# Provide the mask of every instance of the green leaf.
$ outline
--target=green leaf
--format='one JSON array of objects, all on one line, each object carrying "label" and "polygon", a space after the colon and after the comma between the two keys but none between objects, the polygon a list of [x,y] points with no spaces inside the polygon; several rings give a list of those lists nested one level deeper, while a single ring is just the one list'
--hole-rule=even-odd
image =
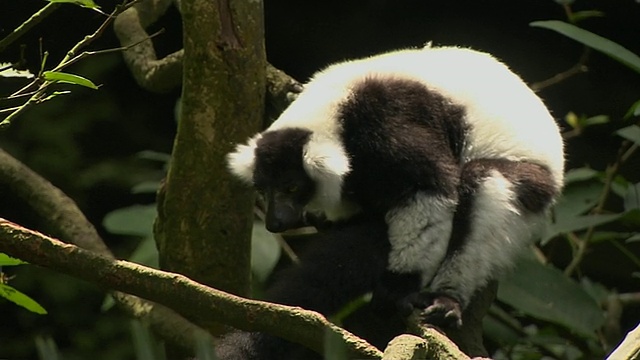
[{"label": "green leaf", "polygon": [[605,231],[594,231],[594,232],[591,238],[591,243],[596,243],[604,241],[608,241],[625,240],[634,234],[629,232]]},{"label": "green leaf", "polygon": [[0,253],[0,267],[5,266],[13,266],[17,265],[28,264],[28,262],[15,258],[12,257],[3,253]]},{"label": "green leaf", "polygon": [[346,347],[341,337],[337,334],[327,329],[324,332],[324,358],[334,360],[349,360]]},{"label": "green leaf", "polygon": [[156,193],[160,187],[161,182],[159,181],[146,181],[135,185],[132,189],[131,191],[133,194],[148,193]]},{"label": "green leaf", "polygon": [[157,345],[152,333],[147,327],[137,320],[132,320],[130,323],[130,330],[132,335],[134,348],[136,354],[135,359],[142,360],[153,360],[158,359],[158,354],[156,353]]},{"label": "green leaf", "polygon": [[253,275],[259,280],[264,282],[271,273],[280,258],[281,252],[281,248],[274,236],[266,230],[263,223],[259,221],[254,221],[252,233],[251,263]]},{"label": "green leaf", "polygon": [[513,273],[502,281],[498,290],[498,299],[526,314],[536,318],[561,325],[586,336],[594,336],[594,332],[603,324],[604,320],[603,312],[593,298],[578,284],[565,276],[558,269],[541,264],[533,259],[528,257],[522,259]]},{"label": "green leaf", "polygon": [[635,209],[640,209],[640,183],[635,183],[637,184],[629,186],[626,193],[624,197],[624,207],[627,211]]},{"label": "green leaf", "polygon": [[93,89],[98,89],[98,87],[91,81],[83,77],[76,75],[67,73],[50,71],[45,71],[43,74],[44,79],[47,81],[67,83],[78,85],[86,87]]},{"label": "green leaf", "polygon": [[629,119],[632,117],[636,116],[640,116],[640,100],[638,100],[632,105],[624,116],[624,119]]},{"label": "green leaf", "polygon": [[593,117],[585,118],[583,121],[583,127],[584,127],[601,124],[605,124],[609,122],[610,120],[609,116],[605,115],[598,115]]},{"label": "green leaf", "polygon": [[640,233],[636,233],[638,234],[635,234],[626,240],[627,243],[633,242],[637,242],[640,241]]},{"label": "green leaf", "polygon": [[150,237],[152,236],[153,228],[153,224],[155,220],[157,212],[155,204],[151,205],[135,205],[115,210],[107,214],[104,219],[103,222],[104,227],[110,232],[116,234]]},{"label": "green leaf", "polygon": [[4,284],[0,284],[0,297],[3,297],[12,302],[32,312],[43,315],[43,314],[47,314],[47,311],[33,299],[23,293],[8,285]]},{"label": "green leaf", "polygon": [[158,268],[159,266],[159,256],[154,238],[150,236],[143,239],[132,253],[128,259],[129,261],[144,265],[149,267]]},{"label": "green leaf", "polygon": [[94,9],[98,9],[100,7],[96,4],[95,4],[93,0],[46,0],[52,3],[68,3],[77,5],[82,7]]},{"label": "green leaf", "polygon": [[582,11],[571,13],[570,18],[571,22],[576,23],[589,18],[598,17],[603,17],[604,13],[600,11],[594,10],[584,10],[586,11]]},{"label": "green leaf", "polygon": [[584,168],[578,168],[569,170],[565,175],[564,180],[565,185],[570,184],[574,182],[578,182],[593,179],[599,176],[600,172],[597,171],[590,168],[582,167]]},{"label": "green leaf", "polygon": [[552,30],[594,49],[620,62],[640,74],[640,57],[622,46],[610,40],[578,27],[561,21],[551,20],[549,21],[538,21],[530,23],[530,26],[544,28]]},{"label": "green leaf", "polygon": [[592,181],[584,181],[580,182],[575,182],[565,187],[562,194],[555,207],[554,212],[557,219],[568,219],[585,213],[596,205],[603,189],[603,185],[598,182]]},{"label": "green leaf", "polygon": [[639,145],[640,145],[640,126],[636,125],[632,125],[624,128],[622,128],[616,131],[616,134]]},{"label": "green leaf", "polygon": [[601,214],[581,216],[571,217],[563,219],[557,219],[559,220],[550,227],[555,234],[566,233],[585,229],[589,227],[602,225],[619,219],[625,215],[623,212],[618,214]]}]

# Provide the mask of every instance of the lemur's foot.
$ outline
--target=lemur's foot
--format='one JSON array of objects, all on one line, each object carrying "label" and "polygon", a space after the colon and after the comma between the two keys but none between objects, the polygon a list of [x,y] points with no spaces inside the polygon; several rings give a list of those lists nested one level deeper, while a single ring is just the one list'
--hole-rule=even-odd
[{"label": "lemur's foot", "polygon": [[444,328],[449,327],[458,327],[462,326],[462,310],[458,301],[445,295],[431,295],[431,299],[430,303],[427,303],[421,314],[421,318],[422,322]]}]

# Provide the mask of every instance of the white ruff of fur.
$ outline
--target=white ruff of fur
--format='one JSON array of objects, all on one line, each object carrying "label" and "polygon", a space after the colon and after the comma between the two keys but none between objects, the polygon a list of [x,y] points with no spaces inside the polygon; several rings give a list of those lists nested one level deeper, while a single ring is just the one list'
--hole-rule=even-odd
[{"label": "white ruff of fur", "polygon": [[430,286],[431,291],[437,292],[446,289],[455,289],[463,306],[466,306],[476,290],[486,285],[487,281],[498,277],[507,269],[511,267],[524,250],[531,244],[534,234],[541,230],[545,218],[544,214],[528,215],[521,214],[514,205],[516,201],[516,195],[513,190],[514,185],[506,179],[497,171],[493,171],[490,177],[483,181],[477,191],[471,219],[471,231],[461,250],[454,254],[450,260],[442,264]]},{"label": "white ruff of fur", "polygon": [[341,144],[333,141],[327,141],[312,135],[311,139],[305,146],[303,150],[303,166],[309,177],[317,183],[316,193],[306,208],[311,212],[323,212],[327,219],[332,220],[336,220],[348,217],[354,214],[358,210],[355,206],[345,203],[342,199],[342,185],[344,176],[350,171],[349,159]]},{"label": "white ruff of fur", "polygon": [[431,280],[446,254],[452,227],[452,223],[456,202],[451,199],[429,196],[423,193],[418,193],[408,204],[387,214],[386,220],[389,225],[389,238],[391,245],[391,251],[389,257],[389,270],[397,272],[419,272],[424,286]]},{"label": "white ruff of fur", "polygon": [[262,136],[258,133],[257,135],[249,139],[246,145],[242,144],[237,145],[235,151],[228,154],[227,157],[227,165],[230,171],[240,179],[249,184],[253,184],[253,176],[255,165],[255,150],[257,146],[257,140]]}]

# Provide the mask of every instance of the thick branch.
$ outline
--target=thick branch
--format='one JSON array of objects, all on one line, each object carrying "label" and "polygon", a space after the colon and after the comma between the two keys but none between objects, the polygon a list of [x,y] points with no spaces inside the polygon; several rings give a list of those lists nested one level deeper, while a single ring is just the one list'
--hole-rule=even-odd
[{"label": "thick branch", "polygon": [[222,322],[247,331],[263,331],[306,346],[318,352],[322,352],[324,335],[327,330],[343,338],[349,349],[364,358],[381,358],[381,353],[371,345],[329,322],[320,314],[298,308],[245,299],[200,284],[182,275],[165,272],[124,261],[111,259],[60,241],[0,218],[0,251],[33,264],[50,268],[104,287],[137,295],[169,307],[189,316],[201,318],[205,321]]},{"label": "thick branch", "polygon": [[[123,53],[125,61],[135,79],[141,87],[153,92],[163,92],[168,91],[181,85],[182,77],[182,63],[184,54],[184,50],[177,51],[161,59],[157,58],[153,43],[145,29],[159,19],[171,4],[171,0],[145,0],[118,15],[114,23],[114,30],[123,48],[138,43],[138,44]],[[267,63],[266,73],[268,114],[272,116],[281,112],[292,101],[292,96],[300,92],[301,88],[300,84],[288,75]]]},{"label": "thick branch", "polygon": [[640,324],[638,324],[635,329],[631,330],[626,336],[622,342],[607,358],[607,360],[636,360],[640,359]]},{"label": "thick branch", "polygon": [[183,49],[158,60],[152,41],[144,29],[157,20],[168,8],[172,4],[172,0],[144,0],[118,15],[114,23],[114,30],[122,46],[129,46],[133,44],[140,43],[123,52],[124,59],[134,77],[140,86],[148,90],[156,92],[166,92],[180,85],[182,80],[182,65]]}]

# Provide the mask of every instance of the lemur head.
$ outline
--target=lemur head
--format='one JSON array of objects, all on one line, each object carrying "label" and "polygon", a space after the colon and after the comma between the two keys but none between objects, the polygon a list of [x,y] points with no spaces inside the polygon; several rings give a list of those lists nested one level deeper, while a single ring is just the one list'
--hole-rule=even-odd
[{"label": "lemur head", "polygon": [[266,228],[272,232],[279,232],[299,226],[303,221],[305,211],[322,213],[331,219],[331,214],[342,207],[341,189],[343,178],[349,170],[349,162],[340,143],[317,138],[311,130],[294,127],[268,130],[253,137],[245,144],[238,145],[235,151],[229,154],[227,158],[230,170],[240,179],[253,185],[264,197],[267,203]]}]

